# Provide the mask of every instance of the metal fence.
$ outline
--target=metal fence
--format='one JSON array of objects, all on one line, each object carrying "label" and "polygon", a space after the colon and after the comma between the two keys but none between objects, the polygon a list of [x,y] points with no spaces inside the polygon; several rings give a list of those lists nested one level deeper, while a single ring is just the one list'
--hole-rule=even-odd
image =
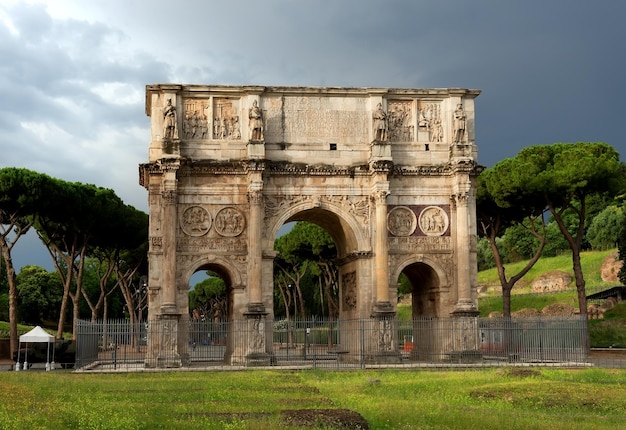
[{"label": "metal fence", "polygon": [[483,319],[465,318],[428,318],[409,320],[383,319],[335,320],[312,319],[295,321],[262,319],[234,321],[151,321],[131,325],[128,321],[78,321],[76,352],[76,368],[84,370],[168,368],[227,368],[257,366],[279,366],[293,368],[443,367],[450,366],[485,366],[519,364],[584,365],[588,362],[587,323],[584,318]]}]

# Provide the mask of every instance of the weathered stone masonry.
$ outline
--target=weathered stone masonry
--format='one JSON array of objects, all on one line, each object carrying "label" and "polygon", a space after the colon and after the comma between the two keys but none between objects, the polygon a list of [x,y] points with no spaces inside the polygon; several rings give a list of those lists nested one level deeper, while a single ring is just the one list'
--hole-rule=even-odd
[{"label": "weathered stone masonry", "polygon": [[404,271],[413,285],[414,316],[471,316],[476,314],[476,248],[475,181],[478,171],[474,121],[474,101],[480,91],[463,89],[417,89],[223,86],[159,84],[146,87],[146,112],[152,121],[148,163],[140,165],[140,182],[149,192],[150,225],[149,276],[149,318],[163,320],[169,329],[158,337],[149,335],[147,366],[168,367],[186,365],[189,278],[195,271],[211,269],[223,276],[229,289],[230,320],[243,322],[249,335],[244,339],[229,339],[227,354],[234,363],[244,357],[247,364],[264,364],[272,356],[271,331],[264,323],[273,313],[273,242],[280,227],[286,222],[304,220],[316,223],[328,231],[337,245],[340,268],[340,318],[345,319],[365,318],[380,326],[381,339],[355,340],[341,347],[366,351],[372,359],[391,360],[397,340],[387,322],[396,312],[398,276]]}]

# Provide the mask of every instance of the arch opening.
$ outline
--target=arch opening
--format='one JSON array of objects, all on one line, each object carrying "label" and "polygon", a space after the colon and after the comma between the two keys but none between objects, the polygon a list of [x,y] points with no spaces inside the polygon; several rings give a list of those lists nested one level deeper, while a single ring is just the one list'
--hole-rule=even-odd
[{"label": "arch opening", "polygon": [[[211,263],[206,263],[199,266],[189,278],[188,291],[187,291],[189,327],[187,340],[189,361],[193,363],[204,362],[225,362],[232,347],[229,343],[229,323],[232,319],[233,297],[233,290],[231,278],[228,269],[219,264]],[[192,286],[191,280],[201,279]],[[203,276],[198,276],[200,272],[204,272]]]},{"label": "arch opening", "polygon": [[[408,265],[402,271],[405,277],[411,297],[411,318],[436,317],[441,316],[441,301],[440,280],[438,274],[432,267],[425,263],[421,262],[417,262]],[[399,285],[403,281],[399,278]]]},{"label": "arch opening", "polygon": [[274,315],[276,319],[305,318],[335,318],[339,311],[338,301],[339,291],[339,268],[337,262],[337,240],[338,233],[336,229],[332,232],[327,230],[331,224],[327,221],[332,216],[310,217],[305,214],[297,217],[298,220],[287,233],[277,238],[274,243],[275,257],[273,263],[273,305]]}]

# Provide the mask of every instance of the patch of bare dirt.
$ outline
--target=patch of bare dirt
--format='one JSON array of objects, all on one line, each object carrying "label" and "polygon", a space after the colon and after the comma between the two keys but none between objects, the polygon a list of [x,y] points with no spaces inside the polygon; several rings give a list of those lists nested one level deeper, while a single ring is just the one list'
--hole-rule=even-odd
[{"label": "patch of bare dirt", "polygon": [[564,317],[568,317],[577,314],[578,310],[569,304],[565,303],[554,303],[549,305],[548,305],[542,309],[541,313],[547,316]]},{"label": "patch of bare dirt", "polygon": [[616,251],[609,254],[605,259],[601,267],[601,277],[603,281],[608,282],[619,282],[618,275],[620,270],[624,263],[623,261],[619,259],[619,253]]},{"label": "patch of bare dirt", "polygon": [[320,428],[345,429],[352,429],[369,430],[369,423],[357,412],[345,409],[301,409],[299,410],[287,410],[281,411],[281,424],[287,425]]},{"label": "patch of bare dirt", "polygon": [[537,317],[541,315],[541,312],[536,309],[532,308],[525,308],[511,313],[512,317],[517,318],[530,318]]},{"label": "patch of bare dirt", "polygon": [[503,376],[510,377],[522,378],[535,377],[541,376],[541,372],[539,370],[530,368],[511,367],[509,368],[503,368],[500,372]]}]

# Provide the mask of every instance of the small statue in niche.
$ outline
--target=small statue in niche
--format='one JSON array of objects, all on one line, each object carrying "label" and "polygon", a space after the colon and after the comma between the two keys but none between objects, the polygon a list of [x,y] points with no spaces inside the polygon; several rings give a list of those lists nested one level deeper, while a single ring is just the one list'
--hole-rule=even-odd
[{"label": "small statue in niche", "polygon": [[455,111],[454,112],[454,143],[460,143],[464,142],[465,138],[466,126],[466,115],[462,107],[462,103],[458,103]]},{"label": "small statue in niche", "polygon": [[379,141],[387,141],[387,115],[384,111],[382,107],[382,103],[378,103],[376,111],[373,113],[374,127],[374,140]]},{"label": "small statue in niche", "polygon": [[163,127],[163,139],[167,140],[174,139],[178,139],[177,123],[176,114],[176,107],[172,105],[172,101],[170,97],[168,100],[166,105],[163,109],[163,116],[164,120]]},{"label": "small statue in niche", "polygon": [[256,100],[254,100],[253,105],[249,110],[250,130],[250,140],[255,141],[263,141],[263,125],[262,114],[260,109]]}]

